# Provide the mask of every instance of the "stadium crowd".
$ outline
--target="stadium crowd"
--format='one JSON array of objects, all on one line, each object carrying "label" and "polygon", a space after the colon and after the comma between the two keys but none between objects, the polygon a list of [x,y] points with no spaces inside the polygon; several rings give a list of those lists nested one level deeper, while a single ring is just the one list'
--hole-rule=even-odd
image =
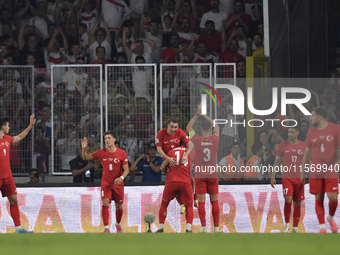
[{"label": "stadium crowd", "polygon": [[[15,134],[23,130],[33,105],[37,120],[33,138],[11,145],[11,166],[14,174],[27,174],[32,163],[30,154],[34,151],[37,172],[48,174],[51,169],[60,173],[72,173],[75,182],[93,182],[95,177],[100,177],[100,165],[98,161],[86,163],[81,157],[80,137],[88,137],[89,153],[96,151],[100,148],[100,132],[107,125],[118,134],[117,146],[126,151],[132,173],[126,181],[134,181],[136,175],[142,173],[144,181],[160,181],[161,175],[159,168],[151,167],[150,162],[160,165],[162,159],[156,155],[155,123],[165,126],[170,117],[179,117],[179,127],[184,130],[190,119],[190,108],[193,104],[189,81],[192,77],[203,80],[209,78],[209,66],[202,66],[199,70],[184,66],[175,70],[171,68],[154,70],[139,64],[157,63],[237,63],[238,86],[245,92],[246,56],[264,56],[263,37],[264,33],[261,0],[255,0],[183,0],[146,0],[142,1],[104,0],[13,0],[0,0],[0,66],[0,94],[1,116],[10,118],[11,133]],[[256,137],[261,146],[253,146],[252,153],[258,157],[263,165],[273,164],[278,143],[287,139],[286,128],[279,125],[273,128],[264,127],[256,129]],[[235,135],[222,130],[220,146],[228,144],[228,150],[219,150],[220,165],[231,163],[224,157],[229,155],[238,166],[241,158],[246,158],[246,139],[246,130],[240,125]],[[326,89],[318,91],[322,105],[327,108],[331,121],[340,125],[340,103],[337,77],[340,76],[340,68],[338,68]],[[78,65],[89,64],[120,64],[120,66],[108,67],[107,105],[101,105],[100,92],[103,78],[96,67],[81,67],[55,68],[53,74],[53,84],[51,84],[51,66],[58,64]],[[297,108],[289,107],[287,116],[280,116],[280,108],[275,115],[278,119],[296,119],[301,127],[299,139],[304,140],[311,123]],[[160,108],[155,103],[155,95],[159,98],[160,70],[163,78],[162,102],[167,107],[162,119],[155,119],[155,113]],[[221,77],[233,78],[233,71],[221,70]],[[227,96],[221,99],[228,104],[220,113],[227,114],[230,102]],[[55,150],[54,165],[51,166],[51,150]],[[312,101],[305,106],[310,110],[316,105]],[[260,174],[258,180],[268,179],[268,175]],[[137,65],[133,67],[122,66],[129,63]],[[247,116],[237,116],[239,122]],[[156,85],[153,76],[158,76]],[[109,114],[106,120],[105,110]],[[34,74],[30,72],[33,66]]]}]

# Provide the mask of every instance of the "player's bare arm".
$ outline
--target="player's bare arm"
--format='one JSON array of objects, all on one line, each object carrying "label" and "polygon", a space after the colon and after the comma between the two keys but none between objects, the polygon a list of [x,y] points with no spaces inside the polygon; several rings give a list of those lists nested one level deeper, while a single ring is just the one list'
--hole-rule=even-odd
[{"label": "player's bare arm", "polygon": [[[223,173],[223,172],[218,171],[217,173],[218,177],[221,181],[228,181],[227,178],[226,179]],[[224,166],[220,164],[217,165],[221,168],[219,169],[223,169]]]},{"label": "player's bare arm", "polygon": [[160,167],[160,170],[164,172],[166,171],[166,166],[170,165],[169,164],[169,162],[166,158],[162,163]]},{"label": "player's bare arm", "polygon": [[276,156],[273,167],[273,171],[271,177],[271,185],[274,189],[276,184],[276,178],[275,180],[276,173],[275,169],[278,169],[281,159],[281,157],[280,156]]},{"label": "player's bare arm", "polygon": [[188,132],[190,136],[190,132],[194,131],[192,127],[193,127],[193,126],[200,114],[199,113],[198,111],[194,116],[189,122],[186,127],[186,129]]},{"label": "player's bare arm", "polygon": [[187,150],[182,157],[181,162],[183,164],[187,163],[188,161],[188,157],[191,150],[191,141],[187,142],[189,143],[186,143],[187,148],[188,148]]},{"label": "player's bare arm", "polygon": [[146,155],[144,154],[142,154],[142,155],[138,157],[136,161],[131,165],[130,169],[131,171],[135,171],[139,168],[137,168],[137,163],[138,165],[139,161],[143,159],[143,158],[146,159]]},{"label": "player's bare arm", "polygon": [[34,126],[36,122],[35,116],[33,113],[30,117],[30,123],[28,127],[22,132],[16,136],[14,136],[14,140],[13,143],[15,143],[19,142],[26,137],[26,136],[29,132]]},{"label": "player's bare arm", "polygon": [[175,159],[170,157],[166,155],[162,149],[162,147],[158,146],[157,147],[157,153],[159,153],[164,159],[168,160],[168,161],[171,166],[174,166],[175,164],[176,159],[175,161]]},{"label": "player's bare arm", "polygon": [[160,170],[160,166],[154,165],[155,164],[151,161],[149,156],[147,154],[146,159],[150,166],[152,170],[156,173],[158,173]]},{"label": "player's bare arm", "polygon": [[211,118],[206,115],[202,115],[211,125],[213,128],[213,133],[219,133],[217,134],[221,133],[219,131],[219,125],[216,124],[214,127],[214,122]]},{"label": "player's bare arm", "polygon": [[82,156],[84,160],[93,160],[93,156],[88,154],[86,150],[87,146],[88,146],[87,139],[85,136],[82,140]]},{"label": "player's bare arm", "polygon": [[306,146],[302,161],[301,174],[301,184],[304,185],[305,183],[305,169],[308,168],[309,168],[310,161],[311,157],[311,149],[307,147]]},{"label": "player's bare arm", "polygon": [[129,169],[128,165],[124,165],[123,168],[124,172],[123,172],[122,176],[119,177],[115,179],[114,184],[115,185],[120,185],[121,183],[126,177],[129,173]]}]

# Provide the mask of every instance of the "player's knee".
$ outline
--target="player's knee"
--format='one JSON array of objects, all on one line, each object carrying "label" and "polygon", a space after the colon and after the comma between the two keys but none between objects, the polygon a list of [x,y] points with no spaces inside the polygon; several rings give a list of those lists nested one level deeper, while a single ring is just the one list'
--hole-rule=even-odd
[{"label": "player's knee", "polygon": [[167,213],[166,210],[163,214],[164,217],[167,217]]},{"label": "player's knee", "polygon": [[122,204],[117,204],[116,202],[115,207],[116,205],[116,210],[120,211],[121,209],[122,211]]},{"label": "player's knee", "polygon": [[333,203],[337,202],[337,194],[335,193],[331,193],[333,194],[328,194],[328,197],[329,201]]},{"label": "player's knee", "polygon": [[301,206],[301,201],[294,201],[294,206],[296,207]]},{"label": "player's knee", "polygon": [[290,196],[286,196],[285,198],[285,202],[288,203],[292,203],[292,197]]},{"label": "player's knee", "polygon": [[18,204],[18,201],[17,196],[10,196],[8,197],[9,203],[13,205],[14,204]]},{"label": "player's knee", "polygon": [[110,200],[108,199],[103,199],[102,202],[103,206],[109,206],[110,204]]}]

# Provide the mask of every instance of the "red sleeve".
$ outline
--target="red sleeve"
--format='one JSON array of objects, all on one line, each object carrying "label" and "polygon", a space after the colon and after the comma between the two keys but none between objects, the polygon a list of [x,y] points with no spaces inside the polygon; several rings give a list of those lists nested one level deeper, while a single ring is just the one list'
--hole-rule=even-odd
[{"label": "red sleeve", "polygon": [[99,150],[91,154],[93,158],[93,160],[95,160],[99,158],[101,153],[101,150]]},{"label": "red sleeve", "polygon": [[276,154],[276,156],[278,156],[282,157],[283,155],[283,150],[284,148],[283,147],[285,142],[283,142],[279,144]]},{"label": "red sleeve", "polygon": [[310,129],[307,133],[306,138],[306,147],[311,148],[312,146],[310,135],[311,131]]},{"label": "red sleeve", "polygon": [[196,41],[195,44],[196,49],[197,48],[199,43],[202,41],[202,35],[200,35]]},{"label": "red sleeve", "polygon": [[165,51],[168,49],[165,49],[161,52],[160,59],[164,60],[167,56],[167,52]]},{"label": "red sleeve", "polygon": [[184,143],[189,143],[190,141],[190,140],[187,134],[181,129],[180,130],[180,135],[181,139],[179,140],[186,142]]},{"label": "red sleeve", "polygon": [[10,138],[8,139],[10,144],[12,144],[14,140],[14,137],[10,136],[7,136]]},{"label": "red sleeve", "polygon": [[227,18],[225,23],[226,23],[232,18],[234,14],[232,13],[230,13]]},{"label": "red sleeve", "polygon": [[340,146],[340,127],[338,126],[336,126],[336,134],[337,138],[336,136],[337,142],[337,146]]},{"label": "red sleeve", "polygon": [[125,166],[123,165],[128,165],[128,162],[127,155],[126,151],[123,151],[122,149],[122,155],[123,161],[122,165]]},{"label": "red sleeve", "polygon": [[156,146],[162,147],[163,145],[163,137],[161,132],[163,131],[161,130],[159,131],[158,131],[156,139]]},{"label": "red sleeve", "polygon": [[215,132],[212,137],[213,137],[214,141],[218,142],[220,138],[219,133]]},{"label": "red sleeve", "polygon": [[246,15],[245,16],[244,22],[249,26],[247,27],[250,27],[252,23],[252,19],[250,15],[248,14]]}]

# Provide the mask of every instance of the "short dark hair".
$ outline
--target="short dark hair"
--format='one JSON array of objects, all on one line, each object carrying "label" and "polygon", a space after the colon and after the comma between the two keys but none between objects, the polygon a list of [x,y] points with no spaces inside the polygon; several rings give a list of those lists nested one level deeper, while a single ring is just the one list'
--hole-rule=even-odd
[{"label": "short dark hair", "polygon": [[42,105],[41,110],[46,107],[49,107],[47,108],[51,109],[51,106],[47,104],[43,104],[45,105]]},{"label": "short dark hair", "polygon": [[201,41],[197,44],[199,45],[200,44],[204,44],[206,47],[207,45],[206,41]]},{"label": "short dark hair", "polygon": [[29,173],[31,173],[35,171],[37,172],[39,171],[35,168],[31,168],[33,169],[30,169]]},{"label": "short dark hair", "polygon": [[260,150],[262,149],[262,144],[260,143],[255,143],[253,144],[251,149],[253,154],[255,154]]},{"label": "short dark hair", "polygon": [[143,60],[145,64],[145,58],[142,56],[136,56],[135,61],[137,62],[139,60]]},{"label": "short dark hair", "polygon": [[98,28],[95,32],[95,38],[97,36],[98,32],[103,32],[103,33],[106,38],[106,30],[103,28]]},{"label": "short dark hair", "polygon": [[229,150],[230,151],[231,150],[233,146],[237,145],[240,146],[240,143],[238,142],[234,142],[230,145]]},{"label": "short dark hair", "polygon": [[170,39],[172,37],[177,37],[179,40],[179,35],[178,34],[174,34],[174,33],[170,35]]},{"label": "short dark hair", "polygon": [[303,123],[307,123],[309,128],[310,124],[307,120],[302,120],[300,123],[300,127],[302,124]]},{"label": "short dark hair", "polygon": [[291,126],[287,128],[287,132],[289,128],[292,128],[299,132],[300,132],[300,126],[298,125],[294,126]]},{"label": "short dark hair", "polygon": [[208,20],[205,22],[205,26],[209,25],[210,24],[214,25],[215,27],[215,22],[212,20]]},{"label": "short dark hair", "polygon": [[11,29],[12,25],[10,22],[5,22],[4,21],[3,26],[7,25],[10,26]]},{"label": "short dark hair", "polygon": [[179,43],[179,45],[184,45],[184,44],[188,45],[188,41],[186,40],[181,40]]},{"label": "short dark hair", "polygon": [[151,20],[150,22],[149,20],[149,25],[151,25],[151,23],[156,23],[157,27],[158,25],[158,21],[156,20]]},{"label": "short dark hair", "polygon": [[109,130],[105,132],[103,136],[105,137],[106,135],[110,135],[114,138],[118,138],[117,137],[114,131],[110,130]]},{"label": "short dark hair", "polygon": [[6,126],[9,121],[9,118],[5,117],[6,118],[2,118],[0,121],[0,128],[1,130],[3,126]]},{"label": "short dark hair", "polygon": [[237,61],[236,64],[237,66],[237,64],[242,62],[245,63],[246,63],[245,59],[241,59]]},{"label": "short dark hair", "polygon": [[313,111],[318,115],[322,117],[323,117],[326,121],[328,117],[328,113],[326,109],[322,107],[316,107],[311,111]]},{"label": "short dark hair", "polygon": [[211,125],[206,119],[202,118],[201,120],[200,127],[205,131],[209,131],[209,130],[211,127]]},{"label": "short dark hair", "polygon": [[117,53],[116,58],[119,59],[117,58],[122,57],[126,59],[127,59],[127,56],[125,52],[121,52]]},{"label": "short dark hair", "polygon": [[96,47],[96,54],[98,50],[102,48],[104,49],[104,52],[106,52],[106,48],[103,46],[100,46]]},{"label": "short dark hair", "polygon": [[182,18],[181,22],[182,24],[183,20],[187,20],[189,23],[190,25],[191,23],[189,19],[184,17],[185,18]]},{"label": "short dark hair", "polygon": [[80,23],[79,26],[79,28],[82,27],[86,30],[87,30],[87,25],[84,23]]},{"label": "short dark hair", "polygon": [[84,57],[80,56],[78,57],[77,57],[75,62],[77,62],[79,60],[84,60],[82,61],[86,62]]},{"label": "short dark hair", "polygon": [[56,27],[56,24],[54,23],[50,23],[50,25],[49,23],[47,28],[49,29],[51,26]]},{"label": "short dark hair", "polygon": [[177,123],[179,123],[179,118],[175,117],[170,117],[168,120],[168,124],[170,124],[170,122]]}]

